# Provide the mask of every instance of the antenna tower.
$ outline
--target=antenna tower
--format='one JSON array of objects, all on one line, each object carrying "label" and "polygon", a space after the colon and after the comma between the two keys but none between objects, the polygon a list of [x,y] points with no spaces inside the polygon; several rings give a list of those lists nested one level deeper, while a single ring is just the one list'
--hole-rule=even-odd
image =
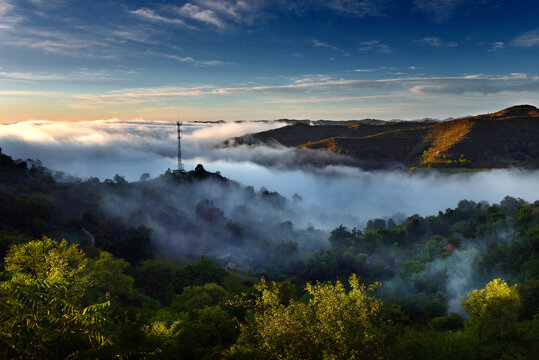
[{"label": "antenna tower", "polygon": [[181,150],[181,146],[182,130],[181,128],[182,124],[183,123],[178,120],[177,123],[177,129],[178,149],[178,169],[176,169],[180,172],[184,172],[184,168],[182,160]]}]

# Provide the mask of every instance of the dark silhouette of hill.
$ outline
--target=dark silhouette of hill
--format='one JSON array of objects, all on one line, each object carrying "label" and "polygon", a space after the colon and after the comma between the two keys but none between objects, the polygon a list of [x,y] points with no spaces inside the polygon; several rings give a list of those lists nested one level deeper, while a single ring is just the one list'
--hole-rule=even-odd
[{"label": "dark silhouette of hill", "polygon": [[422,122],[408,122],[404,121],[396,122],[392,122],[380,120],[366,119],[358,121],[336,122],[329,124],[332,122],[315,122],[322,125],[310,125],[309,122],[299,121],[287,126],[253,134],[248,134],[226,140],[221,146],[252,145],[266,144],[269,145],[278,145],[290,147],[296,147],[310,142],[314,142],[335,137],[363,137],[393,130],[408,129],[426,125]]},{"label": "dark silhouette of hill", "polygon": [[531,168],[539,168],[539,109],[530,105],[521,105],[508,108],[495,113],[473,116],[440,122],[400,122],[358,123],[343,125],[310,126],[303,124],[296,124],[277,129],[227,140],[224,144],[230,146],[241,144],[277,144],[302,148],[330,151],[352,157],[364,168],[385,168],[401,164],[407,166],[446,168],[490,168],[519,166]]}]

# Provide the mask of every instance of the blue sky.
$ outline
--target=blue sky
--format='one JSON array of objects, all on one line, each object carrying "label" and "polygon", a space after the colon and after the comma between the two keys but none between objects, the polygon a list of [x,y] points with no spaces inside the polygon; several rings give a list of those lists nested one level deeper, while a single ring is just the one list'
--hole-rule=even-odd
[{"label": "blue sky", "polygon": [[124,119],[173,120],[180,114],[186,120],[305,118],[330,119],[449,117],[495,111],[507,106],[524,103],[539,105],[539,0],[371,0],[303,1],[281,0],[104,1],[66,0],[0,0],[0,122],[7,123],[36,119],[72,121],[117,118]]}]

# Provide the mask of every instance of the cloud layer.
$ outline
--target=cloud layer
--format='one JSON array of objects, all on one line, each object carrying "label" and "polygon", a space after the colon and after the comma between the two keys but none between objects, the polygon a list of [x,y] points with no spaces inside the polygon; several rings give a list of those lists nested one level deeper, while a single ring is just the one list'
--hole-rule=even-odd
[{"label": "cloud layer", "polygon": [[[388,171],[368,172],[349,167],[333,166],[320,169],[289,167],[290,148],[251,148],[213,149],[214,144],[231,137],[283,126],[281,122],[243,122],[212,124],[186,123],[184,127],[183,152],[187,169],[192,169],[199,162],[211,171],[220,171],[225,176],[256,188],[265,187],[289,197],[296,193],[303,197],[302,208],[306,216],[295,222],[306,226],[310,221],[323,228],[330,228],[341,224],[356,226],[371,218],[390,216],[398,212],[426,215],[454,206],[464,198],[477,201],[499,202],[506,194],[533,202],[539,198],[539,171],[530,172],[519,170],[494,170],[468,174],[443,175],[436,172],[421,174]],[[76,123],[65,123],[38,121],[0,126],[0,142],[4,152],[17,158],[39,158],[45,166],[84,178],[96,176],[102,179],[111,178],[117,173],[125,176],[130,180],[135,180],[146,171],[155,177],[169,168],[174,168],[176,152],[175,124],[143,121],[121,121],[115,119]]]},{"label": "cloud layer", "polygon": [[[359,77],[362,73],[355,71],[356,74],[340,77],[333,74],[319,74],[293,78],[280,84],[268,85],[254,85],[227,87],[211,85],[145,87],[118,89],[97,93],[75,93],[61,98],[73,107],[98,107],[114,105],[127,105],[159,103],[163,101],[193,98],[211,98],[215,99],[229,97],[243,98],[257,96],[263,96],[274,104],[280,96],[291,96],[286,100],[312,102],[304,96],[312,97],[318,95],[327,102],[334,102],[335,100],[352,101],[361,96],[398,96],[415,102],[427,96],[452,95],[456,96],[505,94],[513,96],[520,93],[539,93],[539,77],[522,73],[513,73],[505,75],[472,74],[460,76],[432,77],[404,76],[369,79]],[[43,81],[58,80],[58,76],[44,74],[0,72],[0,77],[22,80],[34,79]],[[163,55],[184,62],[189,62],[204,66],[223,65],[218,61],[199,61],[192,58],[183,58],[170,55]],[[87,72],[80,70],[71,77],[99,78],[113,74],[105,72]],[[41,92],[36,94],[63,97],[55,92]],[[381,46],[376,42],[369,42],[369,46]],[[331,44],[316,45],[330,48]],[[116,72],[120,77],[122,72]],[[387,52],[383,48],[380,52]],[[328,93],[334,96],[328,97]]]}]

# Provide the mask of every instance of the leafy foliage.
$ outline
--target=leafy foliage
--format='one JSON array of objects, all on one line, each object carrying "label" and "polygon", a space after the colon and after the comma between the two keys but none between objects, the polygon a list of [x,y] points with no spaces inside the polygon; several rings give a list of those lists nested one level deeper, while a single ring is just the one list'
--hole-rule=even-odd
[{"label": "leafy foliage", "polygon": [[254,303],[254,315],[251,321],[243,326],[238,346],[232,348],[228,354],[229,358],[237,358],[242,354],[246,356],[256,354],[261,358],[300,359],[359,359],[367,357],[372,359],[381,358],[384,341],[384,330],[387,325],[381,314],[382,305],[380,301],[368,294],[373,291],[377,284],[368,287],[361,285],[357,277],[353,276],[349,279],[350,291],[346,291],[344,285],[338,280],[335,285],[328,283],[307,284],[306,289],[310,296],[307,304],[293,301],[286,305],[282,303],[279,288],[275,283],[268,285],[264,280],[256,287],[260,294]]},{"label": "leafy foliage", "polygon": [[[210,200],[192,203],[197,222],[187,223],[189,244],[214,258],[190,254],[191,259],[156,248],[147,216],[152,210],[171,226],[185,218],[181,212],[166,206],[159,209],[136,209],[125,220],[106,215],[97,205],[103,188],[114,199],[143,194],[145,199],[160,199],[153,181],[169,181],[172,175],[165,175],[164,180],[143,178],[139,183],[129,183],[119,175],[103,183],[96,179],[57,184],[46,169],[17,162],[0,153],[0,221],[0,250],[3,260],[0,276],[0,359],[116,358],[121,359],[382,359],[530,359],[539,354],[539,203],[528,204],[523,200],[506,196],[498,205],[462,200],[457,207],[427,217],[397,215],[389,219],[372,219],[364,229],[340,226],[329,233],[311,228],[299,232],[289,220],[265,226],[262,222],[246,227],[240,215],[248,208],[238,206],[234,222]],[[217,243],[248,248],[249,255],[238,259],[210,247]],[[278,208],[286,207],[286,198],[263,189],[258,196]],[[277,232],[280,238],[270,241],[258,235],[264,232]],[[249,202],[257,197],[253,188],[245,192]],[[252,229],[262,224],[263,230],[257,232]],[[56,242],[52,237],[69,239]],[[32,241],[44,233],[49,235]],[[173,248],[173,236],[168,245]]]},{"label": "leafy foliage", "polygon": [[469,317],[467,324],[468,329],[476,334],[480,340],[495,341],[511,335],[515,328],[516,323],[518,319],[518,313],[521,303],[519,294],[516,285],[511,287],[504,281],[500,279],[494,279],[486,285],[484,289],[471,291],[463,302],[463,307]]},{"label": "leafy foliage", "polygon": [[81,351],[101,348],[111,343],[107,329],[110,319],[108,313],[109,301],[87,305],[82,302],[82,296],[89,286],[88,282],[81,282],[86,265],[83,254],[74,246],[68,246],[65,241],[58,243],[45,237],[40,241],[33,241],[27,244],[17,245],[6,256],[6,270],[11,278],[0,284],[1,309],[0,322],[0,332],[4,357],[45,359],[69,356]]}]

